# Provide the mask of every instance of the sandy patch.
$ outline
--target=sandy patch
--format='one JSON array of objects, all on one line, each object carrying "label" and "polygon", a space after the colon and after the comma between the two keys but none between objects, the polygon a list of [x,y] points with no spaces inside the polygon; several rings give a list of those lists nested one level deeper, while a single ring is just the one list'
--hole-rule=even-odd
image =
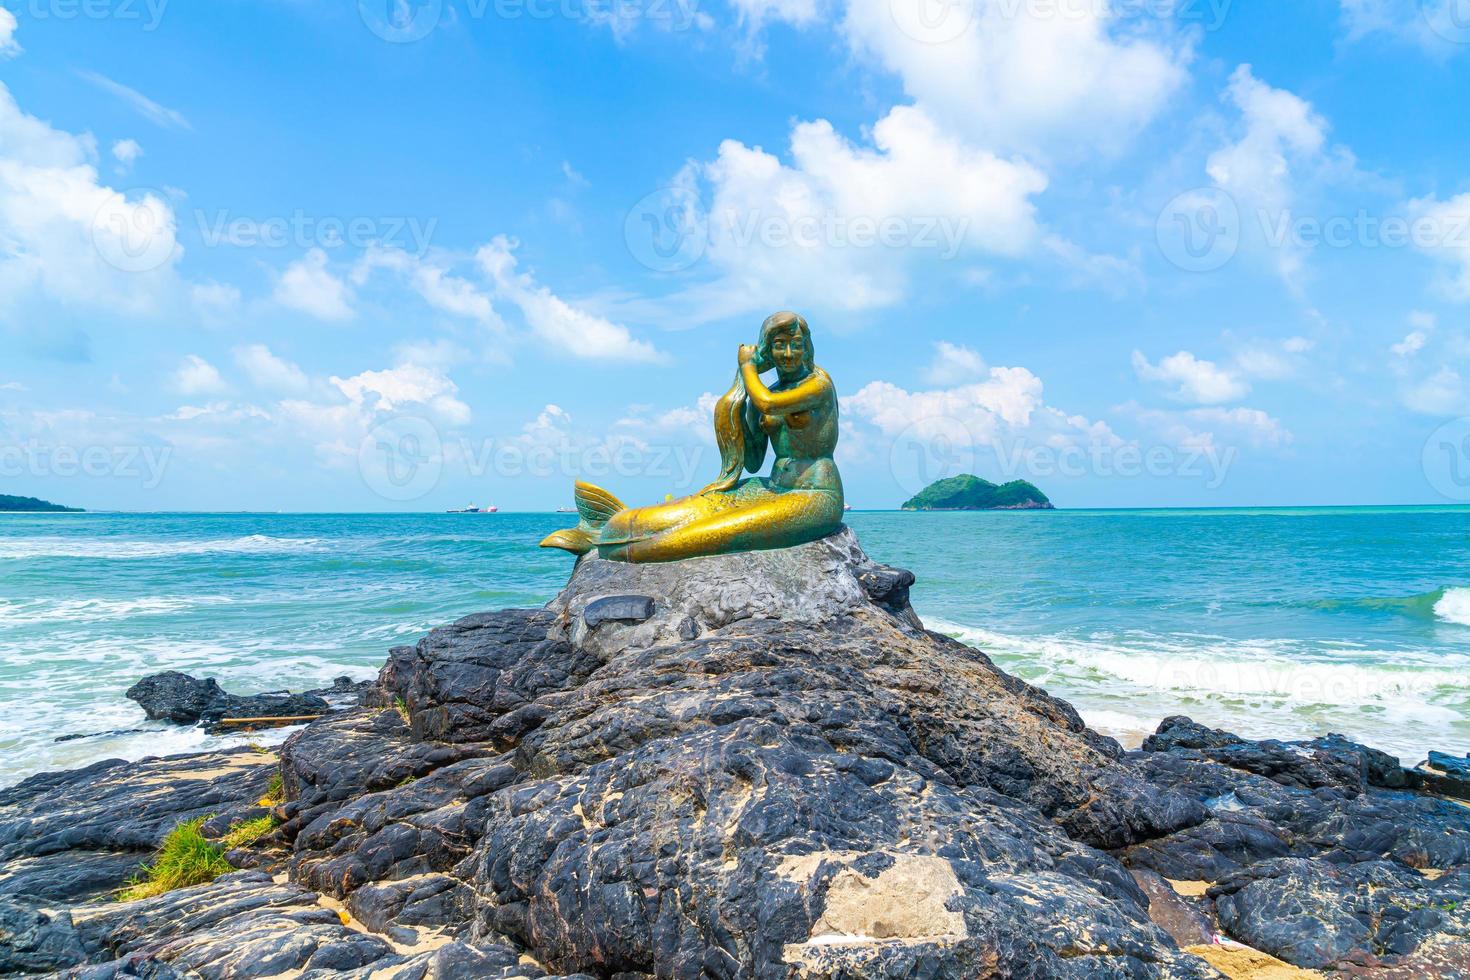
[{"label": "sandy patch", "polygon": [[1178,895],[1194,898],[1204,897],[1208,889],[1216,883],[1208,881],[1200,881],[1165,879]]},{"label": "sandy patch", "polygon": [[1187,947],[1185,951],[1203,959],[1231,980],[1323,980],[1323,974],[1298,968],[1254,949],[1238,945],[1200,945]]}]

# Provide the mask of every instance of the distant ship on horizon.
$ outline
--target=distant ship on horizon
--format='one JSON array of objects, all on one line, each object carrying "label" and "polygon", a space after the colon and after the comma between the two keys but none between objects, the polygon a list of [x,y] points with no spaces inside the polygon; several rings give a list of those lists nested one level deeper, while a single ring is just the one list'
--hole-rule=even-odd
[{"label": "distant ship on horizon", "polygon": [[487,514],[498,513],[498,507],[494,505],[487,505],[483,508],[472,503],[465,508],[461,509],[450,509],[445,513],[459,514],[463,513],[476,514],[482,513]]}]

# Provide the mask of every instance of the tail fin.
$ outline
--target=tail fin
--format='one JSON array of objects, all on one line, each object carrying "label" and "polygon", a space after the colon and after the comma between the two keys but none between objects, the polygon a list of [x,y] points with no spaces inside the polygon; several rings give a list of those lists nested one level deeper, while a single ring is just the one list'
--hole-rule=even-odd
[{"label": "tail fin", "polygon": [[539,542],[541,547],[559,548],[580,556],[594,549],[600,531],[614,515],[625,508],[619,500],[606,491],[592,484],[579,481],[575,484],[574,497],[580,519],[576,527],[555,532]]}]

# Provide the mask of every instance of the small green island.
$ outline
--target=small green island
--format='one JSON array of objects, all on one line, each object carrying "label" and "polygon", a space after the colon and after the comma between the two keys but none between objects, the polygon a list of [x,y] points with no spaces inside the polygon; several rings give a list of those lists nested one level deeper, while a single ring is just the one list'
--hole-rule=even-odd
[{"label": "small green island", "polygon": [[1031,483],[1023,480],[1016,480],[1000,485],[969,474],[962,474],[934,482],[902,505],[902,510],[915,511],[1022,510],[1050,510],[1055,508],[1046,495]]},{"label": "small green island", "polygon": [[0,512],[45,513],[82,513],[83,509],[63,506],[36,498],[0,494]]}]

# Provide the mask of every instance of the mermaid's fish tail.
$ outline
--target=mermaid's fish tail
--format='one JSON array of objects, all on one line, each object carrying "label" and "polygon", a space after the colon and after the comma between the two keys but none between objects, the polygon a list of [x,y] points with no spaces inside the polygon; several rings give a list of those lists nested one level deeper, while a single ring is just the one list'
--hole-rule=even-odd
[{"label": "mermaid's fish tail", "polygon": [[580,556],[595,548],[600,531],[614,515],[626,508],[619,500],[606,491],[592,484],[579,481],[575,485],[574,493],[575,501],[580,520],[575,527],[554,532],[540,542],[540,547],[559,548]]}]

